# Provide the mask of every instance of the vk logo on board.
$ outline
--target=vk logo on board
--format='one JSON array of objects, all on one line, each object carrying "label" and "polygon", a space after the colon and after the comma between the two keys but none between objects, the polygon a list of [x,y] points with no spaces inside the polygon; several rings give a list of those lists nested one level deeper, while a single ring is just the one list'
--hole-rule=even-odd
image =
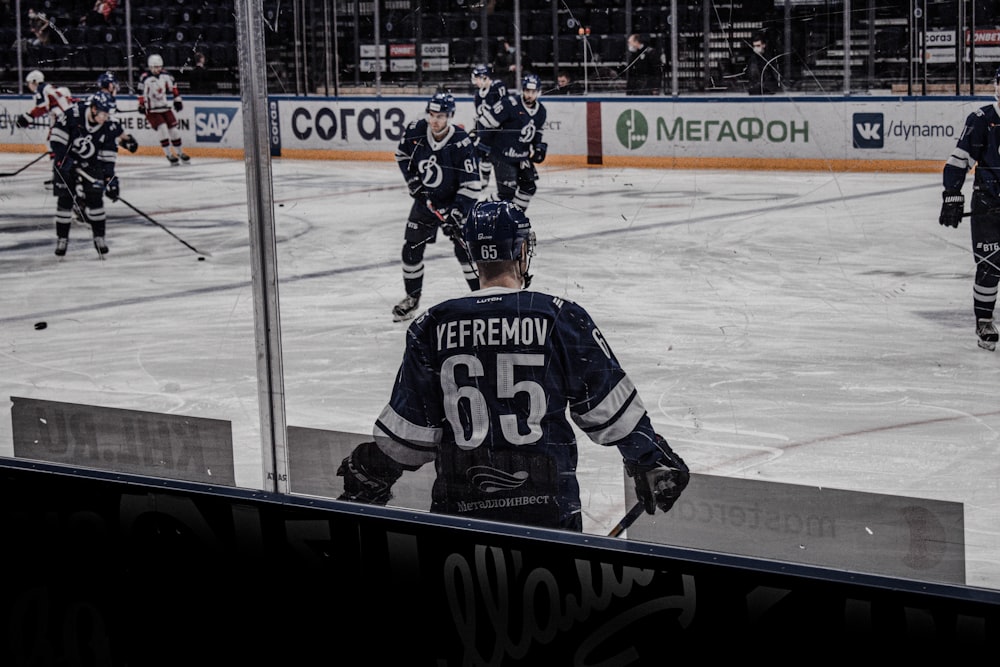
[{"label": "vk logo on board", "polygon": [[853,118],[853,147],[861,149],[879,149],[884,147],[884,118],[882,113],[854,113]]}]

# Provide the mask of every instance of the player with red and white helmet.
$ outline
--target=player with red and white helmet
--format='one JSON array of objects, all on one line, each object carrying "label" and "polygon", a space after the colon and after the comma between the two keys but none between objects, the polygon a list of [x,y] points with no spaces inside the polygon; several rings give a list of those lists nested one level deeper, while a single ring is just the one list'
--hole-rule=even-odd
[{"label": "player with red and white helmet", "polygon": [[178,129],[178,121],[175,114],[183,109],[183,103],[175,80],[171,74],[165,70],[162,56],[153,53],[147,60],[148,71],[144,72],[140,79],[139,112],[145,114],[147,120],[160,137],[160,143],[165,155],[173,166],[182,161],[187,162],[191,158],[182,151],[182,139]]},{"label": "player with red and white helmet", "polygon": [[26,76],[25,81],[29,89],[34,96],[34,105],[32,109],[16,117],[15,124],[21,128],[26,128],[42,117],[49,115],[50,125],[59,120],[76,101],[67,87],[46,83],[44,75],[40,70],[33,70]]}]

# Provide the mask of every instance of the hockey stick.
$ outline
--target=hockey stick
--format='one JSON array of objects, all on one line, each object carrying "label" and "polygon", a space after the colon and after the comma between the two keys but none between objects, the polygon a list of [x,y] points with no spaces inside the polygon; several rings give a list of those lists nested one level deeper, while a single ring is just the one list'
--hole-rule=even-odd
[{"label": "hockey stick", "polygon": [[617,537],[629,527],[644,511],[644,505],[641,501],[637,501],[635,505],[627,512],[613,529],[609,532],[608,536],[613,537]]},{"label": "hockey stick", "polygon": [[11,172],[0,173],[0,178],[11,177],[15,176],[19,174],[39,161],[43,158],[51,154],[47,151],[46,151],[34,159],[26,165],[15,171]]},{"label": "hockey stick", "polygon": [[119,201],[121,202],[148,221],[162,229],[184,245],[199,255],[211,257],[211,253],[205,251],[201,251],[182,239],[169,229],[145,213],[134,206],[123,198],[119,197],[114,201]]},{"label": "hockey stick", "polygon": [[[478,278],[479,276],[476,262],[473,258],[467,244],[461,235],[462,231],[460,229],[451,234],[448,234],[449,238],[463,250],[470,263],[474,275]],[[448,223],[445,214],[434,207],[429,198],[426,202],[427,208],[443,223]]]},{"label": "hockey stick", "polygon": [[[208,252],[199,250],[181,238],[165,226],[154,219],[150,216],[133,205],[122,197],[119,197],[111,201],[119,201],[151,223],[161,228],[181,243],[193,251],[197,254],[205,256],[213,256]],[[80,176],[91,182],[96,182],[96,179],[78,168],[77,172]]]}]

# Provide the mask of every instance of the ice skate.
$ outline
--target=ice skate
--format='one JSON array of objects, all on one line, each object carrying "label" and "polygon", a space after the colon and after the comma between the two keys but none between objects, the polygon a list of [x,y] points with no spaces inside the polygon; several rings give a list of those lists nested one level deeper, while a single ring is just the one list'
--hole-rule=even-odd
[{"label": "ice skate", "polygon": [[172,154],[168,154],[166,157],[172,166],[175,166],[179,164],[180,159],[176,156]]},{"label": "ice skate", "polygon": [[178,155],[179,159],[186,163],[190,161],[190,156],[185,153],[182,150]]},{"label": "ice skate", "polygon": [[106,254],[110,251],[108,247],[103,236],[94,236],[93,239],[94,245],[98,252],[102,255]]},{"label": "ice skate", "polygon": [[407,296],[392,308],[393,321],[396,322],[407,320],[413,318],[418,307],[419,303],[419,297]]},{"label": "ice skate", "polygon": [[55,251],[55,255],[62,257],[66,255],[68,244],[68,238],[57,238],[57,245]]},{"label": "ice skate", "polygon": [[998,339],[998,332],[991,318],[980,318],[977,322],[976,332],[978,337],[978,345],[982,348],[991,351],[995,350]]}]

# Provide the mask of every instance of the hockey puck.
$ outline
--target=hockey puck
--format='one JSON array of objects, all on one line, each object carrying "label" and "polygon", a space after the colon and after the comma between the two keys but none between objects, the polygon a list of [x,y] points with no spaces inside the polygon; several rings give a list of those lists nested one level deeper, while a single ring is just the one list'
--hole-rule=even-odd
[{"label": "hockey puck", "polygon": [[39,321],[34,324],[34,328],[37,330],[42,330],[46,328],[47,328],[47,322],[43,321]]},{"label": "hockey puck", "polygon": [[198,257],[198,261],[205,261],[205,258],[203,257]]}]

